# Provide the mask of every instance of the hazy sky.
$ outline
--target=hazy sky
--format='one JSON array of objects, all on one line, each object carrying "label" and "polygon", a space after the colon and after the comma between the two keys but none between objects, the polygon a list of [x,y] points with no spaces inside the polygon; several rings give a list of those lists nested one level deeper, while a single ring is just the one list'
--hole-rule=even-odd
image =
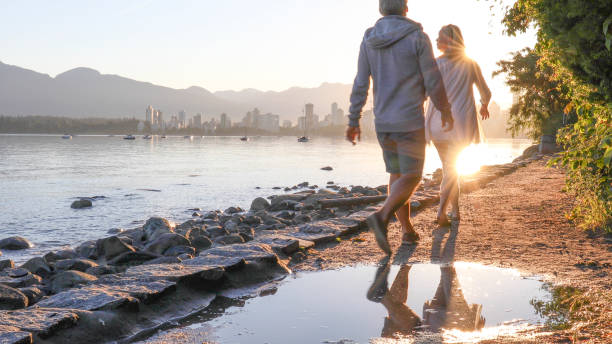
[{"label": "hazy sky", "polygon": [[[74,0],[0,1],[0,29],[3,46],[0,52],[0,61],[54,75],[76,67],[91,67],[105,74],[114,74],[176,88],[198,85],[213,91],[231,89],[257,88],[263,90],[283,90],[292,86],[316,87],[323,82],[352,83],[356,70],[357,53],[364,30],[373,25],[379,17],[377,0],[109,0],[102,1]],[[495,62],[506,57],[509,52],[533,45],[535,38],[533,33],[522,37],[510,38],[502,36],[499,16],[492,17],[488,1],[468,0],[409,0],[409,18],[422,23],[433,43],[441,26],[452,22],[462,28],[470,56],[480,63],[494,93],[493,99],[503,104],[512,102],[502,78],[491,79],[491,72],[496,69]]]}]

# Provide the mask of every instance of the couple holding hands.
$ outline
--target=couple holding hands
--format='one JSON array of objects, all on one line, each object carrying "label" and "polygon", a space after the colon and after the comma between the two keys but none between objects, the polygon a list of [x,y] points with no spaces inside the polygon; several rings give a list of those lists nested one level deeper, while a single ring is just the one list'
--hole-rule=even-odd
[{"label": "couple holding hands", "polygon": [[[443,54],[435,59],[431,42],[420,24],[406,17],[408,10],[407,0],[379,0],[379,10],[383,16],[373,27],[366,30],[359,52],[357,75],[352,88],[349,124],[346,134],[347,139],[355,144],[360,137],[359,122],[372,80],[374,93],[374,110],[376,134],[382,149],[386,170],[390,174],[388,198],[381,209],[368,217],[367,221],[381,249],[391,255],[390,245],[387,238],[388,224],[392,216],[397,216],[403,230],[402,243],[411,245],[420,239],[410,220],[410,198],[422,179],[426,144],[431,141],[435,145],[443,165],[443,176],[440,193],[440,203],[436,221],[441,226],[449,225],[453,221],[459,221],[459,180],[455,165],[459,152],[472,143],[479,143],[481,139],[478,111],[484,121],[489,117],[488,106],[491,95],[478,64],[465,55],[465,44],[460,28],[454,25],[443,26],[437,39],[437,47]],[[481,96],[480,111],[476,107],[473,90],[475,84]],[[450,202],[451,214],[445,213]],[[426,110],[423,104],[429,98]]]}]

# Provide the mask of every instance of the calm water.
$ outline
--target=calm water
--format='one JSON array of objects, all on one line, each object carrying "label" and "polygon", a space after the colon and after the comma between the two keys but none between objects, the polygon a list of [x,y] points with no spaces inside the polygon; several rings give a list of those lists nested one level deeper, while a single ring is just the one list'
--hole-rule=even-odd
[{"label": "calm water", "polygon": [[[180,137],[161,139],[127,141],[118,136],[77,136],[70,140],[64,140],[58,135],[0,135],[0,237],[22,235],[36,244],[32,250],[17,252],[4,251],[4,255],[19,261],[49,250],[104,236],[109,229],[134,227],[151,216],[162,216],[179,222],[191,217],[190,208],[200,208],[204,211],[237,206],[248,208],[253,198],[283,192],[271,189],[276,186],[292,186],[304,181],[323,186],[330,180],[342,185],[363,185],[376,186],[387,183],[378,143],[374,142],[363,142],[354,147],[340,138],[316,138],[308,143],[298,143],[294,137],[256,137],[245,143],[234,137],[195,137],[191,140]],[[492,140],[482,163],[491,164],[507,162],[520,155],[530,143],[524,140]],[[105,196],[106,198],[95,201],[92,209],[74,210],[69,206],[77,197]],[[430,173],[441,165],[434,150],[429,148],[425,172]],[[329,172],[320,170],[324,166],[331,166],[335,169]]]},{"label": "calm water", "polygon": [[[432,342],[476,342],[482,339],[493,339],[499,334],[513,334],[529,325],[539,325],[543,320],[529,303],[531,299],[549,300],[550,296],[540,281],[521,277],[516,270],[459,262],[445,265],[423,264],[393,266],[387,269],[370,266],[349,267],[339,270],[299,274],[282,283],[275,295],[254,298],[241,305],[235,305],[223,310],[214,306],[217,317],[207,321],[193,319],[179,328],[159,334],[145,342],[159,344],[179,341],[183,343],[324,343],[411,343],[410,336],[437,333],[438,339]],[[200,317],[205,320],[211,316],[205,312]],[[399,337],[406,341],[395,341]]]}]

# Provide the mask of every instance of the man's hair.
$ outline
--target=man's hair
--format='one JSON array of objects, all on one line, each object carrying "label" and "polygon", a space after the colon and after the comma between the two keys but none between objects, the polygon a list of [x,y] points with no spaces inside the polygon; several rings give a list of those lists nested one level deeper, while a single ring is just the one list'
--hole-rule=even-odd
[{"label": "man's hair", "polygon": [[379,9],[380,13],[384,16],[391,15],[404,15],[407,8],[407,4],[408,0],[379,0]]}]

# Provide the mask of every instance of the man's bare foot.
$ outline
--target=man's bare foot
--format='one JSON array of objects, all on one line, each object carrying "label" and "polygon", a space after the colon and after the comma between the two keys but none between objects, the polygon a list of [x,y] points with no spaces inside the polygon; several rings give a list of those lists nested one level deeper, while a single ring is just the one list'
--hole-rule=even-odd
[{"label": "man's bare foot", "polygon": [[414,231],[410,231],[412,232],[404,232],[402,236],[402,245],[412,245],[417,243],[420,239],[420,238],[419,234]]},{"label": "man's bare foot", "polygon": [[391,255],[391,250],[388,242],[387,235],[387,223],[384,222],[381,217],[378,213],[374,213],[367,217],[366,221],[371,230],[374,234],[377,242],[379,246],[386,254]]}]

